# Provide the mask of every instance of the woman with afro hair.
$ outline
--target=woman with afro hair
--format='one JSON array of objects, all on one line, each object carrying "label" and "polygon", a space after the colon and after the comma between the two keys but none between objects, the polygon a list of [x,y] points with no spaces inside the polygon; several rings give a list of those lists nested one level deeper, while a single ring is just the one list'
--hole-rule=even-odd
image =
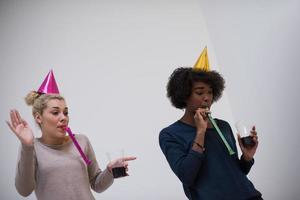
[{"label": "woman with afro hair", "polygon": [[212,104],[220,98],[225,87],[225,82],[222,76],[218,72],[214,71],[195,70],[194,68],[177,68],[171,75],[167,85],[167,95],[173,106],[179,109],[184,109],[184,114],[179,120],[165,128],[160,132],[159,139],[160,147],[173,171],[183,184],[184,192],[188,199],[199,200],[262,200],[261,193],[257,191],[252,183],[246,176],[254,163],[254,155],[258,146],[257,134],[254,126],[251,132],[251,135],[255,144],[253,147],[244,147],[238,135],[238,141],[243,155],[238,159],[236,142],[230,126],[225,120],[214,119],[214,120],[228,143],[235,153],[231,156],[210,120],[208,118],[208,114]]}]

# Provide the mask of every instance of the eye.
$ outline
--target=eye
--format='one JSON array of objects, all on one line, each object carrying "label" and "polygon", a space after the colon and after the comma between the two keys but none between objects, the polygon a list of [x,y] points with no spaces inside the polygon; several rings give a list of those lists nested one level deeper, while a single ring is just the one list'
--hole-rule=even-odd
[{"label": "eye", "polygon": [[54,115],[58,115],[60,113],[56,111],[51,113]]},{"label": "eye", "polygon": [[64,114],[66,116],[68,116],[69,112],[67,111],[65,111]]}]

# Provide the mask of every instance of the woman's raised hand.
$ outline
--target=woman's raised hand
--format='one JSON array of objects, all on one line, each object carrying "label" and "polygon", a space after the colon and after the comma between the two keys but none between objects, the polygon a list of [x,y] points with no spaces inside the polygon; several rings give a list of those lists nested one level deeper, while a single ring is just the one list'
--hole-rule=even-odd
[{"label": "woman's raised hand", "polygon": [[18,137],[22,144],[26,145],[27,146],[33,146],[34,140],[33,132],[32,131],[27,122],[23,119],[21,117],[18,111],[16,110],[11,110],[10,113],[10,122],[8,121],[6,121],[9,127],[16,136]]}]

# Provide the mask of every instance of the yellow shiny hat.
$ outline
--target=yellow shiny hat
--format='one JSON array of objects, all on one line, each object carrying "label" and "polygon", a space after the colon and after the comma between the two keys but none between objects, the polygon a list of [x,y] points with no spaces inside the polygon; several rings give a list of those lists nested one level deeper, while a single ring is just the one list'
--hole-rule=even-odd
[{"label": "yellow shiny hat", "polygon": [[204,72],[210,71],[209,59],[208,58],[207,47],[205,47],[199,57],[193,68],[196,71],[206,71]]}]

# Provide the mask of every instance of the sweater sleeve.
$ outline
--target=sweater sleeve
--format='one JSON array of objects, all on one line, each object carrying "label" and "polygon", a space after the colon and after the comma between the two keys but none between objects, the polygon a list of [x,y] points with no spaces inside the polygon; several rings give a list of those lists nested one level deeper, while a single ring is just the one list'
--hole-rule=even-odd
[{"label": "sweater sleeve", "polygon": [[246,161],[243,157],[242,155],[239,161],[240,167],[243,172],[247,175],[250,171],[254,163],[254,159],[250,160],[251,161]]},{"label": "sweater sleeve", "polygon": [[17,164],[15,182],[15,186],[19,194],[25,197],[30,195],[33,191],[35,187],[35,170],[36,160],[34,154],[34,146],[30,147],[23,145],[21,145],[19,156]]},{"label": "sweater sleeve", "polygon": [[103,171],[99,168],[94,151],[88,139],[88,158],[92,160],[92,162],[88,167],[88,171],[90,183],[91,187],[94,191],[99,193],[104,191],[113,184],[114,179],[112,173],[111,174],[107,168]]},{"label": "sweater sleeve", "polygon": [[163,130],[160,134],[159,138],[159,142],[161,149],[163,152],[170,166],[173,171],[184,185],[190,186],[193,185],[198,173],[200,169],[204,158],[204,154],[194,151],[191,147],[187,150],[185,149],[183,144],[182,144],[169,134]]}]

